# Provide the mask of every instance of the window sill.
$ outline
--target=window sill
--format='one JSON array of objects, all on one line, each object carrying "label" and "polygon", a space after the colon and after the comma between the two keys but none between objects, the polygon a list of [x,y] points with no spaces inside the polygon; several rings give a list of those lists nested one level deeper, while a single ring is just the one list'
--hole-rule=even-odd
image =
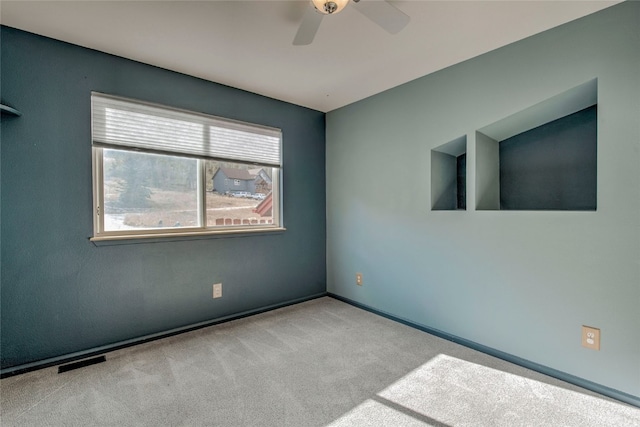
[{"label": "window sill", "polygon": [[233,229],[190,232],[175,232],[160,234],[140,234],[110,235],[96,236],[89,239],[95,246],[101,246],[122,245],[176,241],[197,240],[223,238],[231,238],[270,234],[276,234],[283,233],[287,229],[282,227],[271,227],[257,228],[247,229]]}]

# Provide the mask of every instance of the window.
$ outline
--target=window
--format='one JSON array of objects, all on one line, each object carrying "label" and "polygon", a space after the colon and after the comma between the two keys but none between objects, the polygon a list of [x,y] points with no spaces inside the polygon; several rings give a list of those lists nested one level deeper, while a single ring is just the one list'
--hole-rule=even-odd
[{"label": "window", "polygon": [[281,229],[280,208],[281,130],[95,93],[92,93],[92,128],[94,204],[94,240],[253,231]]},{"label": "window", "polygon": [[476,210],[533,210],[556,211],[597,211],[598,115],[598,79],[593,79],[476,130]]},{"label": "window", "polygon": [[431,150],[431,194],[432,210],[466,210],[466,165],[467,137],[464,135]]}]

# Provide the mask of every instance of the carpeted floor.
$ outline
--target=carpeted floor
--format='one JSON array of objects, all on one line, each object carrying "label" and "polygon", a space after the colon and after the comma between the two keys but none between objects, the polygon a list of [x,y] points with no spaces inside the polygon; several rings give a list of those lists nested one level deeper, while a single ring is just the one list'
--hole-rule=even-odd
[{"label": "carpeted floor", "polygon": [[138,425],[161,426],[499,426],[640,426],[640,409],[635,408],[441,339],[351,306],[331,298],[326,297],[304,303],[107,354],[107,362],[59,374],[56,367],[4,379],[0,382],[1,426],[121,426]]}]

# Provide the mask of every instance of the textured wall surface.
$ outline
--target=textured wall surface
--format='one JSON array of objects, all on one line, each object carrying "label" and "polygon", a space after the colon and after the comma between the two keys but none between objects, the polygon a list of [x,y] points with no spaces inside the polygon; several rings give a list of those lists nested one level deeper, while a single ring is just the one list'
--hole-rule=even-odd
[{"label": "textured wall surface", "polygon": [[[327,114],[327,237],[328,291],[391,314],[635,396],[640,394],[640,217],[640,2],[626,2],[427,76]],[[480,211],[469,201],[466,211],[430,211],[430,150],[466,133],[467,137],[467,200],[476,201],[476,130],[593,79],[598,78],[597,212]],[[581,324],[602,328],[601,351],[588,350],[580,346]],[[401,188],[384,179],[376,179],[376,171],[382,171],[407,184]],[[355,272],[363,272],[364,286],[355,285]]]},{"label": "textured wall surface", "polygon": [[[322,113],[162,69],[4,27],[1,34],[1,75],[2,101],[22,111],[22,117],[2,116],[1,289],[2,369],[88,349],[321,293],[326,290],[325,235],[325,117]],[[90,111],[90,91],[134,98],[283,129],[284,233],[254,236],[95,247],[89,240],[92,235],[92,213]],[[223,299],[211,299],[212,284],[221,281],[224,287]]]}]

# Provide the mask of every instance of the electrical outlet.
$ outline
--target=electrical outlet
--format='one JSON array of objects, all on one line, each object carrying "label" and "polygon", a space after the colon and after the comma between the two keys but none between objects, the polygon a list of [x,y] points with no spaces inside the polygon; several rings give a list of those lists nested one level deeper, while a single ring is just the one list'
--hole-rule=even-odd
[{"label": "electrical outlet", "polygon": [[600,329],[582,325],[582,346],[587,348],[596,350],[600,350]]},{"label": "electrical outlet", "polygon": [[221,298],[222,296],[222,283],[215,283],[217,284],[213,284],[213,298]]},{"label": "electrical outlet", "polygon": [[363,284],[363,277],[362,273],[356,273],[356,283],[358,286],[362,286]]}]

